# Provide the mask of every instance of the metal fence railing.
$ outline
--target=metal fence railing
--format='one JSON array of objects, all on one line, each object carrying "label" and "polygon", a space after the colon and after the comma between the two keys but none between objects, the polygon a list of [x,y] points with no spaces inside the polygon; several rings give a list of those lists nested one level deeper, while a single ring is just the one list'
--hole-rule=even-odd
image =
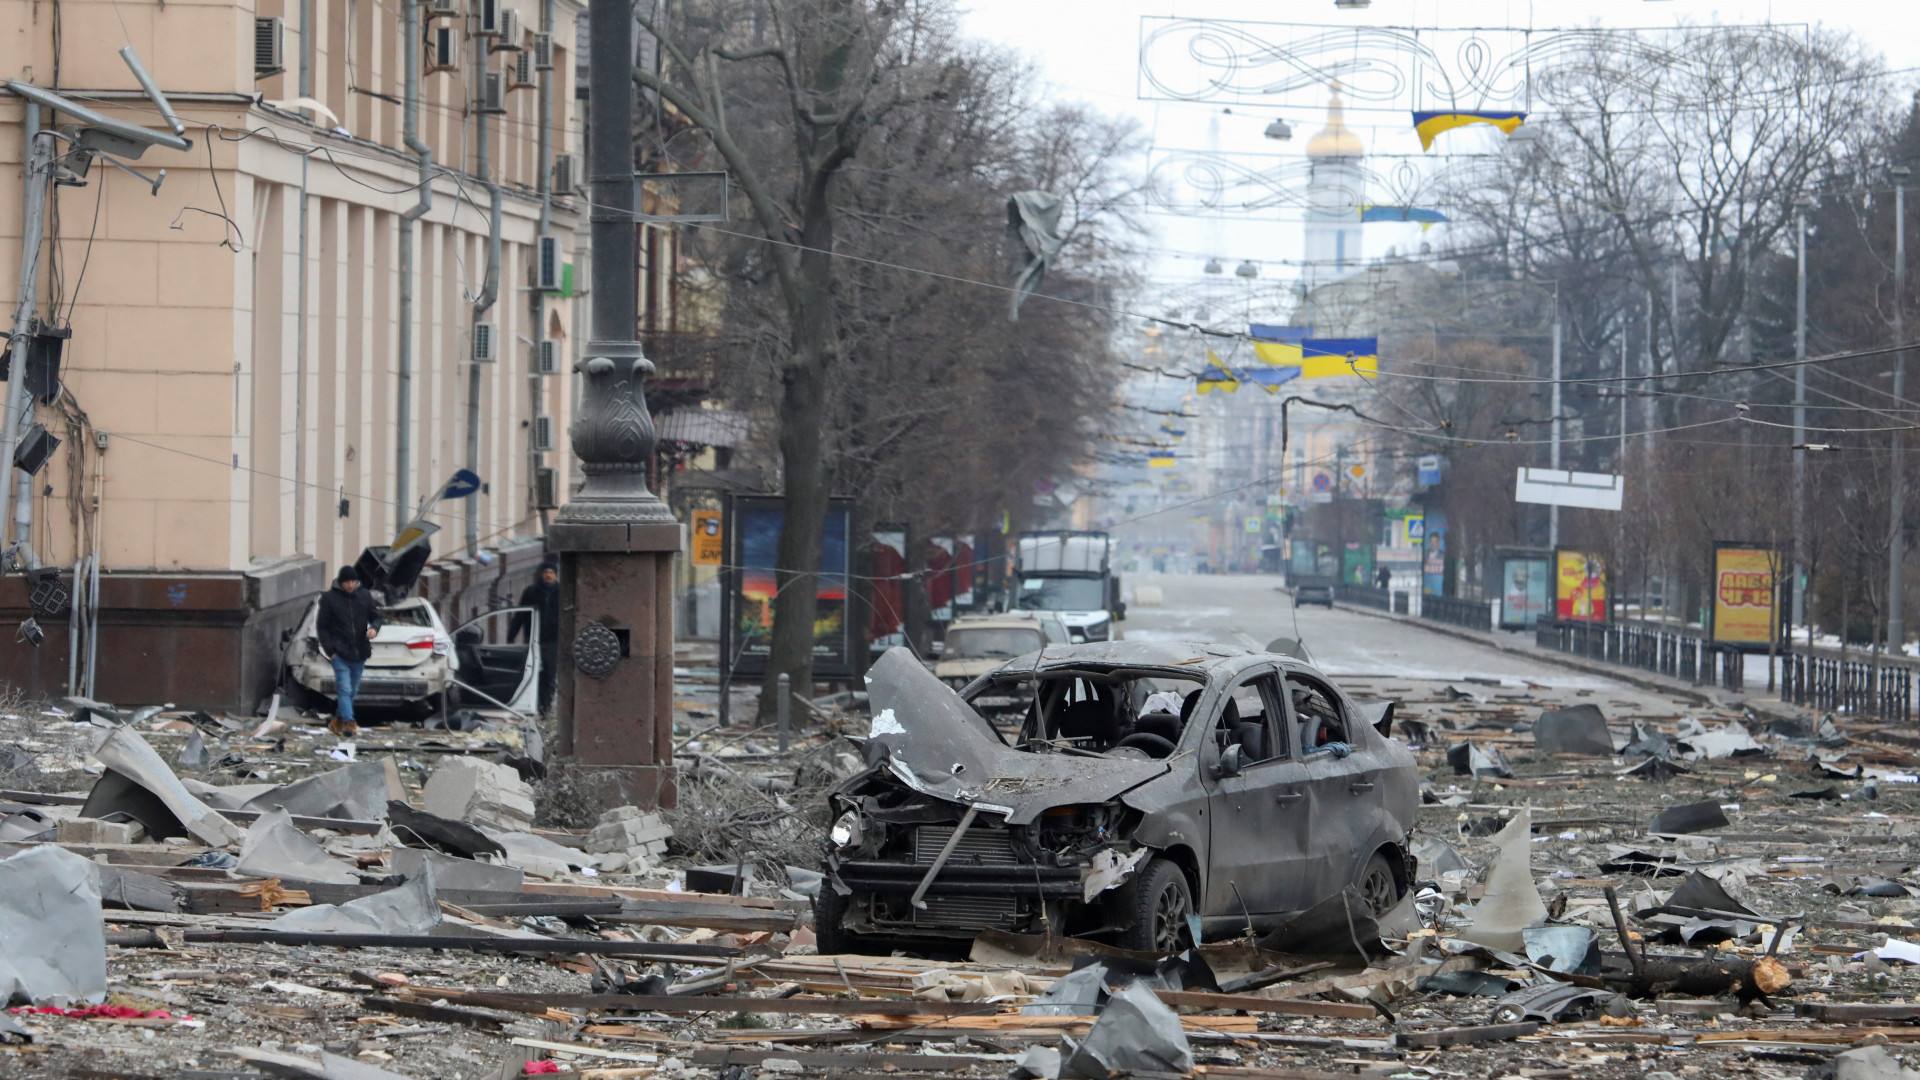
[{"label": "metal fence railing", "polygon": [[1795,646],[1793,651],[1779,656],[1781,700],[1818,709],[1877,715],[1888,720],[1909,721],[1915,716],[1916,663],[1868,653],[1850,655],[1836,651]]},{"label": "metal fence railing", "polygon": [[1491,632],[1493,628],[1491,605],[1485,601],[1465,600],[1459,598],[1427,595],[1421,597],[1419,617],[1468,629]]},{"label": "metal fence railing", "polygon": [[1335,599],[1340,602],[1366,607],[1382,611],[1392,611],[1389,589],[1346,583],[1337,583],[1334,587]]},{"label": "metal fence railing", "polygon": [[1744,652],[1720,647],[1701,637],[1672,630],[1632,624],[1559,620],[1540,620],[1534,630],[1538,647],[1656,673],[1698,684],[1717,685],[1736,690],[1744,687]]}]

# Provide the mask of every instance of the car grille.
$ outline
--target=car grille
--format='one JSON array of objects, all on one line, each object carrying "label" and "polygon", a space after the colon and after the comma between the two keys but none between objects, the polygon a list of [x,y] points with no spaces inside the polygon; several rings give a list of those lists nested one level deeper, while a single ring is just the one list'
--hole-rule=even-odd
[{"label": "car grille", "polygon": [[1013,897],[966,896],[946,896],[933,894],[925,897],[926,909],[914,911],[913,919],[916,924],[936,926],[979,927],[1005,927],[1015,925],[1019,920],[1019,902]]},{"label": "car grille", "polygon": [[[966,833],[950,857],[948,865],[1020,866],[1006,830],[973,828]],[[914,856],[917,863],[925,865],[933,863],[952,834],[954,827],[923,825],[915,829]]]}]

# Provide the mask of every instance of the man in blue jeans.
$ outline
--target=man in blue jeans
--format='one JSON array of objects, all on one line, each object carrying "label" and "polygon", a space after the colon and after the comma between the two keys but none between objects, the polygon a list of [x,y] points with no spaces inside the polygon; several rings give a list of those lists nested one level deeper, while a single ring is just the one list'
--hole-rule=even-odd
[{"label": "man in blue jeans", "polygon": [[360,577],[354,566],[343,566],[338,573],[334,586],[322,595],[316,620],[316,629],[321,649],[330,657],[335,676],[337,704],[336,716],[329,722],[329,731],[348,737],[357,733],[354,704],[366,661],[371,656],[371,643],[382,623],[370,593],[359,593]]}]

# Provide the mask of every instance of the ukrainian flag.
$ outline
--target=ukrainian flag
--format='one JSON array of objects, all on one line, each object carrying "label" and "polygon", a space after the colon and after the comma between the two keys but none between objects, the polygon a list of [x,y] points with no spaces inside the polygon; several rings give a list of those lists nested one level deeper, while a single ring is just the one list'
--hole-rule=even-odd
[{"label": "ukrainian flag", "polygon": [[1167,434],[1176,439],[1182,438],[1187,432],[1183,429],[1176,429],[1166,423],[1161,423],[1159,430]]},{"label": "ukrainian flag", "polygon": [[1378,374],[1377,338],[1349,338],[1345,339],[1307,339],[1301,343],[1302,361],[1302,377],[1310,379],[1358,374],[1365,375]]},{"label": "ukrainian flag", "polygon": [[1195,388],[1198,393],[1207,394],[1217,389],[1226,393],[1234,393],[1239,389],[1240,382],[1224,364],[1213,350],[1209,349],[1207,353],[1208,365],[1197,378]]},{"label": "ukrainian flag", "polygon": [[1412,115],[1414,128],[1419,135],[1424,150],[1430,150],[1434,140],[1440,133],[1476,123],[1491,124],[1509,135],[1524,122],[1527,114],[1523,112],[1476,112],[1438,111],[1414,111]]},{"label": "ukrainian flag", "polygon": [[[1236,373],[1243,382],[1260,388],[1270,394],[1275,394],[1282,385],[1301,376],[1303,370],[1296,359],[1294,366],[1251,368],[1242,370]],[[1299,347],[1293,346],[1295,354],[1299,353]]]},{"label": "ukrainian flag", "polygon": [[1416,222],[1422,224],[1424,232],[1434,224],[1445,223],[1449,220],[1444,214],[1436,210],[1409,206],[1367,205],[1360,208],[1360,218],[1363,223],[1382,222]]},{"label": "ukrainian flag", "polygon": [[1150,456],[1147,460],[1147,464],[1149,468],[1172,468],[1176,467],[1176,459],[1172,456]]},{"label": "ukrainian flag", "polygon": [[1285,327],[1262,324],[1249,324],[1249,336],[1254,339],[1255,358],[1268,365],[1297,368],[1302,364],[1301,342],[1312,335],[1311,327]]}]

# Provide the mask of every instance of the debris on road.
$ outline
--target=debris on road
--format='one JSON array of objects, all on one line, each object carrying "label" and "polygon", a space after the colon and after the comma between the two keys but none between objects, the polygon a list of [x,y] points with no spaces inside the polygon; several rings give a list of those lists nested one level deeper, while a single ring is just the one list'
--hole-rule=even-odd
[{"label": "debris on road", "polygon": [[[677,735],[690,798],[669,811],[569,805],[556,781],[526,779],[504,760],[524,744],[519,724],[482,722],[464,730],[365,727],[350,741],[298,720],[256,738],[256,723],[96,705],[7,722],[0,736],[29,758],[0,795],[0,977],[17,1009],[0,1014],[0,1074],[493,1080],[539,1074],[705,1080],[782,1076],[1085,1077],[1131,1074],[1262,1078],[1380,1073],[1421,1077],[1739,1073],[1786,1079],[1817,1063],[1837,1076],[1900,1080],[1902,1049],[1919,1035],[1920,913],[1914,874],[1920,753],[1901,732],[1856,719],[1784,725],[1640,692],[1596,695],[1482,684],[1459,696],[1437,681],[1374,676],[1353,693],[1397,703],[1395,728],[1425,727],[1410,872],[1400,903],[1378,917],[1349,890],[1250,929],[1229,887],[1226,919],[1197,947],[1139,953],[1041,924],[1030,934],[990,930],[956,943],[821,954],[814,904],[834,905],[817,856],[833,827],[825,791],[868,768],[865,747],[830,730],[879,731],[899,696],[879,693],[875,720],[827,710],[781,754],[771,732],[717,728],[692,713],[712,685],[682,685]],[[994,850],[962,837],[947,860],[958,882],[979,878]],[[958,830],[947,821],[904,888],[902,902]],[[867,811],[912,818],[914,801]],[[1447,747],[1466,747],[1468,771],[1457,773]],[[180,763],[197,737],[207,764]]]}]

